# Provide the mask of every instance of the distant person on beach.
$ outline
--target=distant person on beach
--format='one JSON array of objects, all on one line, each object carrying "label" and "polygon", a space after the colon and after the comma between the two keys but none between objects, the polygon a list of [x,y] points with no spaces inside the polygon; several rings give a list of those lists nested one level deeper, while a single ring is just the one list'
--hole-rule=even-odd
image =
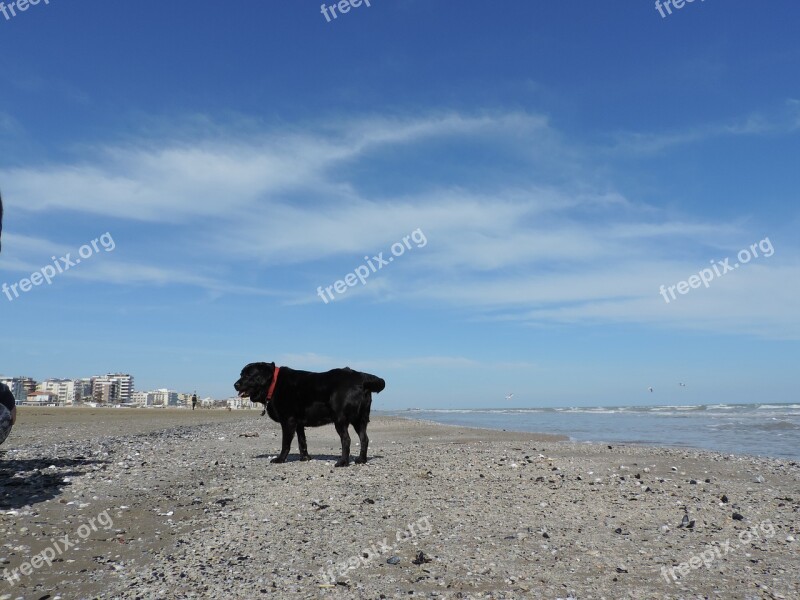
[{"label": "distant person on beach", "polygon": [[196,404],[197,406],[197,397],[195,392],[192,397],[192,410],[195,410]]}]

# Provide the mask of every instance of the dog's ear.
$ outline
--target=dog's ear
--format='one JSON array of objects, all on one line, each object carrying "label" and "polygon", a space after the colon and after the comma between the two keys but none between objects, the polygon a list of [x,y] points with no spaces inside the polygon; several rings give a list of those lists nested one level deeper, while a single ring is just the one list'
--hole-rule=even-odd
[{"label": "dog's ear", "polygon": [[273,378],[275,367],[275,363],[257,362],[259,363],[253,363],[247,367],[251,376],[255,377],[260,381],[259,383],[266,386]]}]

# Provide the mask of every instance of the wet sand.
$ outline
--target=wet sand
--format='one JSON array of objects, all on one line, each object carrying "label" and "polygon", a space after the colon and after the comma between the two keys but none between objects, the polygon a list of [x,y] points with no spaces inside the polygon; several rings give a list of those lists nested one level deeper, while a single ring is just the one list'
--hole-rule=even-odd
[{"label": "wet sand", "polygon": [[336,470],[338,439],[332,426],[307,430],[311,462],[297,461],[296,442],[286,465],[268,463],[280,447],[280,428],[257,411],[78,409],[22,409],[12,436],[0,449],[0,574],[13,580],[0,579],[0,598],[236,598],[273,597],[334,598],[788,598],[800,597],[797,573],[800,499],[800,465],[792,461],[735,457],[694,450],[576,444],[541,435],[451,427],[379,416],[370,424],[370,463]]}]

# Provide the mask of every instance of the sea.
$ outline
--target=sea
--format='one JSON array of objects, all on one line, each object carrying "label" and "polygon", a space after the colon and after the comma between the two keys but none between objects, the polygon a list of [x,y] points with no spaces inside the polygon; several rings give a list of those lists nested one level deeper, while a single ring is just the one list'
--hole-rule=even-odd
[{"label": "sea", "polygon": [[577,442],[618,443],[704,449],[730,454],[740,454],[791,459],[800,459],[800,404],[762,404],[724,404],[673,406],[584,407],[556,408],[456,409],[409,409],[397,411],[381,411],[382,414],[430,421],[442,424],[502,430],[564,435]]}]

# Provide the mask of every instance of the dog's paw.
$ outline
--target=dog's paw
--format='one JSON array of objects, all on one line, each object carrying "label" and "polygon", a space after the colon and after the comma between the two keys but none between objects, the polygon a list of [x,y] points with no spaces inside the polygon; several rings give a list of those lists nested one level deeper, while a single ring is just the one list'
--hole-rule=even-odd
[{"label": "dog's paw", "polygon": [[265,408],[262,412],[261,414],[260,412],[260,416],[264,416],[266,414],[266,410]]},{"label": "dog's paw", "polygon": [[340,459],[335,463],[335,467],[345,467],[349,465],[349,460]]},{"label": "dog's paw", "polygon": [[367,458],[363,458],[359,456],[360,457],[355,458],[354,461],[355,464],[366,464],[367,460]]},{"label": "dog's paw", "polygon": [[301,455],[300,458],[301,461],[310,461],[311,459],[311,457],[307,454],[305,455]]},{"label": "dog's paw", "polygon": [[285,459],[278,457],[276,457],[270,460],[270,463],[277,464],[284,463],[285,461]]}]

